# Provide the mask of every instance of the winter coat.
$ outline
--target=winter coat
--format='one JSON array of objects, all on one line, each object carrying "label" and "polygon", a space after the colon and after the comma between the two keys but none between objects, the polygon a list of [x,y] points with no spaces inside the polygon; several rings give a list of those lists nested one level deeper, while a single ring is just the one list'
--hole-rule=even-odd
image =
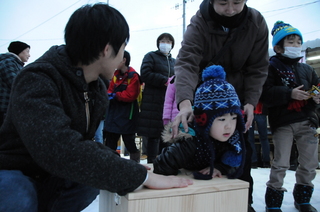
[{"label": "winter coat", "polygon": [[175,95],[176,91],[174,83],[175,76],[173,76],[169,78],[165,96],[165,99],[163,111],[163,124],[166,125],[170,122],[172,122],[179,112],[178,108],[177,110],[177,105],[175,99]]},{"label": "winter coat", "polygon": [[93,140],[97,128],[106,110],[108,101],[104,84],[101,79],[94,81],[89,84],[86,83],[82,69],[72,66],[64,45],[53,47],[37,60],[24,68],[14,81],[12,93],[6,119],[0,130],[0,169],[14,170],[20,170],[26,175],[34,179],[41,179],[51,175],[90,186],[99,189],[109,190],[123,195],[134,190],[144,182],[147,173],[144,167],[132,161],[120,158],[117,153],[104,145]]},{"label": "winter coat", "polygon": [[[269,114],[268,116],[271,129],[273,131],[277,128],[283,126],[293,123],[309,120],[317,127],[319,126],[319,121],[318,117],[316,113],[316,108],[318,107],[311,97],[308,101],[307,99],[306,105],[302,107],[300,112],[293,110],[288,109],[289,104],[292,100],[291,95],[293,89],[288,86],[284,85],[283,81],[279,75],[276,67],[270,64],[269,69],[268,77],[263,87],[263,92],[261,98],[263,103],[268,109]],[[308,90],[312,88],[312,85],[318,85],[320,82],[319,78],[311,66],[303,63],[299,63],[298,60],[294,60],[286,58],[280,55],[275,55],[277,56],[271,57],[270,61],[277,61],[283,64],[283,66],[293,71],[297,85],[304,85],[303,90]]]},{"label": "winter coat", "polygon": [[243,28],[235,34],[238,28],[229,29],[229,33],[211,17],[210,9],[212,6],[209,0],[204,0],[200,6],[200,10],[192,18],[184,35],[181,48],[179,52],[175,66],[176,79],[175,84],[177,91],[176,96],[177,104],[186,99],[193,101],[195,90],[199,81],[200,73],[219,52],[227,41],[235,37],[234,41],[215,65],[222,65],[227,73],[226,80],[234,86],[242,104],[250,103],[255,106],[257,104],[262,91],[262,86],[267,76],[268,58],[268,30],[266,22],[262,15],[257,10],[247,7],[247,14]]},{"label": "winter coat", "polygon": [[139,106],[138,108],[137,98],[140,92],[141,87],[140,78],[139,74],[131,67],[129,67],[128,71],[123,74],[122,75],[120,70],[116,70],[108,88],[108,94],[115,93],[115,98],[111,99],[105,121],[104,130],[114,133],[121,134],[132,134],[136,133],[136,129],[139,112]]},{"label": "winter coat", "polygon": [[[214,166],[212,167],[219,170],[223,175],[227,175],[230,178],[238,178],[242,173],[245,160],[245,142],[242,135],[236,133],[226,142],[220,142],[211,138],[210,141],[206,141],[200,134],[191,127],[189,127],[189,132],[185,134],[184,130],[179,129],[179,132],[176,138],[172,139],[171,136],[171,122],[166,126],[162,137],[163,141],[171,143],[171,145],[163,149],[160,155],[153,161],[154,173],[166,175],[177,175],[180,168],[183,168],[191,170],[196,170],[198,171],[211,166],[211,160],[213,160]],[[237,163],[237,165],[230,165],[233,163]]]},{"label": "winter coat", "polygon": [[174,67],[175,59],[170,56],[172,55],[166,56],[163,54],[159,51],[150,52],[145,55],[142,63],[140,72],[142,81],[145,83],[142,99],[141,108],[140,106],[141,111],[139,115],[138,128],[138,135],[143,136],[149,137],[156,138],[160,137],[163,129],[163,123],[162,118],[165,95],[166,90],[167,86],[165,85],[170,77],[174,75]]},{"label": "winter coat", "polygon": [[12,53],[6,53],[4,54],[0,54],[0,112],[4,113],[8,110],[7,109],[9,102],[9,100],[11,89],[14,79],[21,69],[23,68],[24,64],[18,56]]}]

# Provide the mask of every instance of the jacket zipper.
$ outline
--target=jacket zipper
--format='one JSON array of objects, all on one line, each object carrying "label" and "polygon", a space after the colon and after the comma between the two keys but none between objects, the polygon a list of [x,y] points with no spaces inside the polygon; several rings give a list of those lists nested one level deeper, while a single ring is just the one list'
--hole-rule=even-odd
[{"label": "jacket zipper", "polygon": [[171,69],[170,66],[170,62],[168,56],[166,56],[168,65],[169,72],[168,73],[168,78],[170,78]]},{"label": "jacket zipper", "polygon": [[85,106],[86,114],[87,124],[86,131],[87,133],[89,128],[90,122],[90,117],[89,102],[90,100],[88,96],[88,92],[84,92]]}]

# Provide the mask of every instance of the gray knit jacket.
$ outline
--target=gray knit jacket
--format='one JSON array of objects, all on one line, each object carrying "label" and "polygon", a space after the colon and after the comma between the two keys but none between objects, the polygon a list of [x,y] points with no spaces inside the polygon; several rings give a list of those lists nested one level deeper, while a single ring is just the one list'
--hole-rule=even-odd
[{"label": "gray knit jacket", "polygon": [[[105,189],[123,195],[134,190],[144,182],[147,172],[145,167],[130,160],[120,158],[115,151],[93,140],[96,129],[106,110],[108,102],[106,95],[106,89],[101,79],[88,84],[84,81],[83,70],[72,66],[65,50],[65,46],[54,46],[35,62],[25,67],[17,76],[14,82],[6,119],[0,131],[0,169],[15,170],[21,170],[24,174],[36,179],[52,175],[100,189]],[[90,123],[87,123],[85,100],[86,93],[89,97]]]}]

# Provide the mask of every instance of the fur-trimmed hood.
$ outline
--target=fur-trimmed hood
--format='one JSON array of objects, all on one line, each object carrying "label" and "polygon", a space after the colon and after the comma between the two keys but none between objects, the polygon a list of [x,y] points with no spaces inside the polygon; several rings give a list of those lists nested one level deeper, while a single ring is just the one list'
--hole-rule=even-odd
[{"label": "fur-trimmed hood", "polygon": [[187,134],[184,130],[182,126],[182,124],[180,124],[178,131],[178,135],[174,138],[172,138],[172,129],[171,131],[172,126],[172,122],[169,122],[165,127],[162,133],[162,136],[163,142],[170,143],[175,143],[185,139],[192,138],[192,136],[195,136],[195,131],[190,127],[189,126],[189,131]]}]

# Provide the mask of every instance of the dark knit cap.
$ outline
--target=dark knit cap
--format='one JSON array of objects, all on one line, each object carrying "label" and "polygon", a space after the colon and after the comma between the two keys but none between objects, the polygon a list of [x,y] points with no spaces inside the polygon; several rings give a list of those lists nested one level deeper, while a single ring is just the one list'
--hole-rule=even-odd
[{"label": "dark knit cap", "polygon": [[18,41],[14,41],[12,42],[11,42],[8,48],[8,51],[17,55],[18,55],[24,50],[27,48],[29,48],[31,47],[27,44],[23,42]]}]

